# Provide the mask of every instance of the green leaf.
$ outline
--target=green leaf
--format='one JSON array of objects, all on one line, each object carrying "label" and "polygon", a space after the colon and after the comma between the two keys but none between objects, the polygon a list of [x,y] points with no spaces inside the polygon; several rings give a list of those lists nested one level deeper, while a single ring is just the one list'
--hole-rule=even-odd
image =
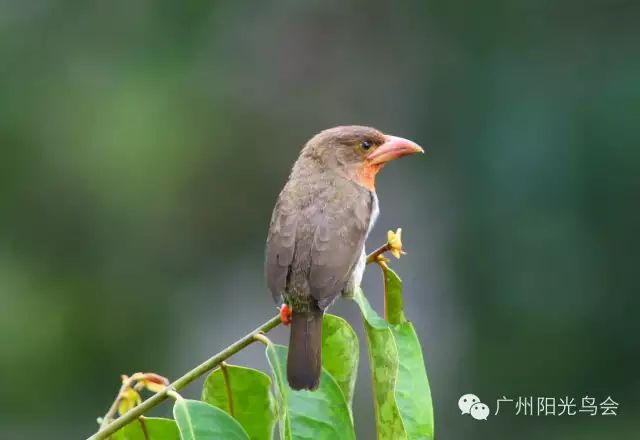
[{"label": "green leaf", "polygon": [[343,319],[334,315],[326,314],[323,319],[322,350],[322,363],[323,367],[336,381],[340,387],[345,397],[345,399],[350,409],[351,407],[357,374],[359,358],[359,344],[358,339],[352,327]]},{"label": "green leaf", "polygon": [[249,440],[249,436],[238,422],[222,410],[204,402],[179,398],[174,405],[173,411],[174,417],[178,426],[182,440]]},{"label": "green leaf", "polygon": [[376,424],[379,440],[422,439],[433,439],[434,427],[431,395],[420,344],[412,324],[406,320],[402,307],[402,283],[394,271],[383,269],[385,281],[385,301],[387,308],[387,316],[394,324],[387,322],[375,312],[360,289],[355,292],[354,298],[361,310],[368,342],[368,350],[372,373],[376,415]]},{"label": "green leaf", "polygon": [[232,398],[233,414],[230,410],[224,371],[219,368],[213,371],[206,379],[203,387],[202,400],[223,410],[234,417],[243,427],[252,440],[263,440],[273,438],[273,434],[276,417],[274,413],[274,402],[270,389],[272,381],[269,376],[258,370],[237,366],[229,365],[225,367]]},{"label": "green leaf", "polygon": [[402,283],[401,280],[395,272],[387,266],[388,267],[382,269],[384,280],[384,284],[387,312],[387,318],[389,323],[393,325],[401,324],[407,321],[403,309]]},{"label": "green leaf", "polygon": [[269,344],[266,349],[267,358],[274,375],[280,419],[279,423],[281,440],[303,439],[308,440],[339,439],[343,440],[356,439],[349,409],[342,390],[333,377],[323,368],[319,388],[314,391],[294,391],[288,385],[286,377],[286,368],[287,348],[281,345]]},{"label": "green leaf", "polygon": [[[148,418],[144,417],[143,421],[135,420],[116,432],[111,436],[112,440],[180,440],[179,430],[175,422],[171,419],[155,418]],[[146,429],[147,437],[145,437],[142,427],[143,422]]]},{"label": "green leaf", "polygon": [[403,420],[408,439],[433,439],[434,428],[432,399],[420,343],[414,328],[410,321],[391,329],[397,346],[400,361],[395,390],[395,397]]}]

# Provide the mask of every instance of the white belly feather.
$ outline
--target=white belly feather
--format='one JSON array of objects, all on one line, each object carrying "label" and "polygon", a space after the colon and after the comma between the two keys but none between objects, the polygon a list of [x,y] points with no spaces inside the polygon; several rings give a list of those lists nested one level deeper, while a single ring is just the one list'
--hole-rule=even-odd
[{"label": "white belly feather", "polygon": [[377,196],[375,192],[372,192],[372,210],[369,222],[369,224],[367,232],[367,236],[368,236],[372,229],[379,215],[379,205]]},{"label": "white belly feather", "polygon": [[[366,245],[363,245],[360,257],[353,271],[350,279],[345,290],[346,295],[353,294],[355,288],[360,286],[366,266]],[[379,215],[379,207],[377,195],[372,191],[372,209],[368,228],[365,241],[372,229]]]}]

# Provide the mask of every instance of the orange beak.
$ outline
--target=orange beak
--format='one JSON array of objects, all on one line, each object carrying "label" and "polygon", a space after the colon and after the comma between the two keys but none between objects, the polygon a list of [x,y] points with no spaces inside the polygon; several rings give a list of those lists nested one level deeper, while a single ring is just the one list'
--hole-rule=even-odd
[{"label": "orange beak", "polygon": [[365,157],[372,164],[382,164],[395,159],[408,155],[416,153],[424,153],[424,150],[417,144],[409,140],[399,137],[389,135],[385,135],[386,141]]}]

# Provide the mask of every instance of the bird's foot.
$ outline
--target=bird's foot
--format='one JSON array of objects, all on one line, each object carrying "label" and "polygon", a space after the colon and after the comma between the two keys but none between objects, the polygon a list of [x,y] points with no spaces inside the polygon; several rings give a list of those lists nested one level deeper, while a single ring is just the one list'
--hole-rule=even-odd
[{"label": "bird's foot", "polygon": [[281,311],[279,313],[281,321],[285,326],[287,326],[291,323],[291,319],[292,311],[287,304],[282,304],[282,305],[279,310]]}]

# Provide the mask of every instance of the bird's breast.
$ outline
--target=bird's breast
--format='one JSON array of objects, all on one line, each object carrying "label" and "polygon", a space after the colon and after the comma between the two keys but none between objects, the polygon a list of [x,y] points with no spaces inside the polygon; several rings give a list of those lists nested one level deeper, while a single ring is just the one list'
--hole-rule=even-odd
[{"label": "bird's breast", "polygon": [[379,215],[380,210],[379,209],[379,205],[377,195],[374,191],[371,191],[371,210],[367,232],[367,237],[372,230]]}]

